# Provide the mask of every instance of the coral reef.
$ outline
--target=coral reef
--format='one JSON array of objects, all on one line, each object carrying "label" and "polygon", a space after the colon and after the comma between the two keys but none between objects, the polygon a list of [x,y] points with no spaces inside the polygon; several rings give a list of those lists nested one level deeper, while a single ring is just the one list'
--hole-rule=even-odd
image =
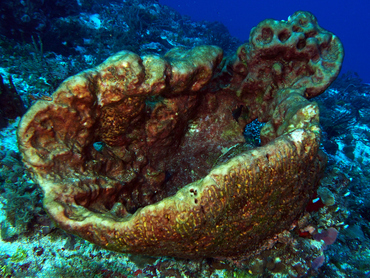
[{"label": "coral reef", "polygon": [[[0,147],[0,204],[1,208],[0,212],[0,235],[2,240],[7,242],[17,240],[19,236],[32,233],[33,229],[38,229],[46,231],[49,230],[47,226],[52,226],[51,220],[47,216],[43,209],[41,200],[42,196],[41,190],[37,184],[32,181],[21,160],[21,156],[16,148],[12,147],[16,142],[16,129],[20,119],[18,118],[9,126],[1,131],[0,136],[1,140]],[[2,219],[2,213],[5,219]]]},{"label": "coral reef", "polygon": [[[192,258],[201,257],[240,257],[263,247],[266,240],[288,228],[300,216],[316,189],[325,163],[325,157],[319,150],[320,131],[317,105],[306,100],[323,92],[339,72],[343,56],[342,44],[335,36],[319,27],[314,16],[305,12],[297,12],[286,21],[265,20],[251,31],[250,43],[241,46],[233,57],[223,59],[221,48],[210,46],[201,46],[188,50],[177,48],[170,51],[162,58],[155,55],[140,56],[127,51],[119,52],[94,69],[88,70],[66,80],[54,93],[51,100],[41,100],[31,107],[21,121],[18,131],[19,147],[25,163],[44,191],[44,207],[59,226],[107,249],[124,252]],[[242,134],[245,125],[257,118],[267,123],[261,130],[262,147],[255,149],[245,146],[233,157],[214,166],[221,156],[236,145],[242,145],[244,141]],[[102,141],[103,148],[97,150],[93,145]],[[232,113],[241,107],[241,113]]]},{"label": "coral reef", "polygon": [[148,0],[106,1],[96,0],[72,2],[63,0],[56,3],[44,3],[44,1],[32,0],[16,2],[5,0],[0,2],[0,10],[4,16],[0,18],[0,57],[0,72],[3,76],[5,82],[11,77],[18,92],[27,108],[37,100],[50,97],[63,80],[70,76],[101,63],[110,56],[124,49],[141,55],[152,53],[164,55],[167,51],[174,47],[192,47],[202,45],[218,45],[227,53],[233,53],[240,44],[239,40],[231,36],[225,26],[218,22],[194,22],[170,8],[159,4],[157,0]]}]

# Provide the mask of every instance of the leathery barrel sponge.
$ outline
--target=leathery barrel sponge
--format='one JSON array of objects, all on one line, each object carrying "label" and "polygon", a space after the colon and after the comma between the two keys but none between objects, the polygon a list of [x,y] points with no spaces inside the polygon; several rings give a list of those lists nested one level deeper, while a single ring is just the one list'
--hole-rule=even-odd
[{"label": "leathery barrel sponge", "polygon": [[[265,20],[251,31],[249,42],[239,47],[235,55],[225,58],[221,49],[215,46],[199,46],[192,49],[175,48],[162,57],[156,55],[140,56],[127,51],[119,52],[98,66],[80,73],[64,81],[52,96],[52,101],[40,100],[31,107],[21,121],[18,132],[19,147],[25,164],[44,192],[44,207],[59,227],[110,250],[159,256],[163,255],[187,258],[210,257],[237,257],[246,255],[262,247],[269,238],[286,229],[299,217],[316,189],[327,159],[319,150],[320,134],[318,105],[308,100],[324,91],[339,73],[343,57],[343,48],[338,38],[318,25],[314,16],[306,12],[296,12],[287,21]],[[246,125],[257,118],[265,124],[260,133],[262,145],[258,147],[246,145],[242,134]]]}]

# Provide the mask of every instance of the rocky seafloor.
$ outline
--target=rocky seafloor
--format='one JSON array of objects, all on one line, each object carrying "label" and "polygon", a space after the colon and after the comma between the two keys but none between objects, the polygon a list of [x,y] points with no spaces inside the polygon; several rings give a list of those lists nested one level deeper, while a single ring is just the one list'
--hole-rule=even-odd
[{"label": "rocky seafloor", "polygon": [[[7,15],[0,20],[0,102],[0,277],[370,277],[370,85],[365,83],[353,72],[343,74],[320,96],[315,99],[320,105],[320,119],[323,131],[322,149],[328,156],[328,165],[316,197],[308,207],[306,212],[292,229],[279,234],[269,249],[240,261],[220,259],[186,260],[164,257],[159,258],[110,252],[58,229],[50,220],[42,207],[42,193],[23,167],[16,140],[16,131],[20,117],[36,100],[49,97],[61,82],[69,76],[98,64],[111,55],[123,49],[131,50],[141,55],[148,53],[163,53],[176,46],[192,47],[197,45],[210,44],[221,46],[227,54],[233,52],[241,42],[230,36],[226,28],[220,23],[194,22],[156,1],[132,1],[114,1],[80,1],[73,4],[68,1],[54,1],[56,6],[45,5],[43,1],[1,1],[0,10]],[[255,132],[261,125],[254,122],[245,131],[246,138],[254,143],[259,142]]]}]

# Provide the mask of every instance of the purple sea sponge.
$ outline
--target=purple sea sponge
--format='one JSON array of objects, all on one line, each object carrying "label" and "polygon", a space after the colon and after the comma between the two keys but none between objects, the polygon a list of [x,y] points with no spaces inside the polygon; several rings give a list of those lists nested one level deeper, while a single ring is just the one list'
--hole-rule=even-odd
[{"label": "purple sea sponge", "polygon": [[312,269],[316,270],[316,271],[324,264],[325,260],[325,256],[323,255],[322,255],[318,257],[312,261],[311,265]]},{"label": "purple sea sponge", "polygon": [[334,228],[330,228],[326,230],[325,230],[320,233],[314,235],[314,239],[319,241],[322,240],[324,241],[325,245],[332,245],[336,240],[339,232]]}]

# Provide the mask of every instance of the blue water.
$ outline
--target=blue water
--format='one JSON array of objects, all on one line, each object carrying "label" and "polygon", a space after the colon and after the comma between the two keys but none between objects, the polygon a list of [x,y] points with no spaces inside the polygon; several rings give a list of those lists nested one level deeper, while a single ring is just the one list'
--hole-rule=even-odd
[{"label": "blue water", "polygon": [[261,21],[267,18],[271,18],[281,20],[285,20],[297,10],[305,10],[314,14],[317,18],[320,26],[336,34],[341,40],[345,49],[345,58],[341,72],[356,71],[365,82],[370,83],[370,72],[368,68],[370,64],[370,1],[366,0],[313,0],[309,1],[295,0],[265,0],[261,1],[221,0],[182,1],[178,0],[160,0],[159,2],[175,9],[184,15],[189,15],[193,20],[198,21],[204,20],[211,21],[220,21],[227,27],[232,35],[237,37],[243,41],[248,40],[250,29]]}]

